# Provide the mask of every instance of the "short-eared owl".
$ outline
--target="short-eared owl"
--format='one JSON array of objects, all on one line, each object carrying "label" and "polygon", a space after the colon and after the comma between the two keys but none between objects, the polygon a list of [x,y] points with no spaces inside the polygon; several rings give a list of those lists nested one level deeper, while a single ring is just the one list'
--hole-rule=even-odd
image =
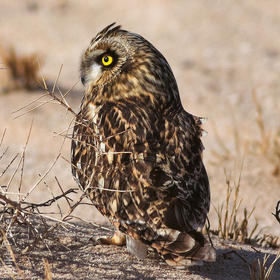
[{"label": "short-eared owl", "polygon": [[85,92],[73,132],[72,149],[72,172],[79,185],[86,193],[98,210],[109,219],[117,230],[113,238],[100,238],[100,242],[120,245],[126,242],[128,250],[141,258],[146,256],[147,248],[153,248],[171,266],[183,267],[192,260],[215,261],[215,251],[197,230],[204,225],[209,208],[210,194],[207,174],[201,158],[203,147],[200,139],[202,130],[200,119],[186,112],[182,107],[176,82],[169,64],[160,52],[150,43],[139,35],[121,29],[112,23],[96,35],[83,55],[81,65],[81,80],[85,87]]}]

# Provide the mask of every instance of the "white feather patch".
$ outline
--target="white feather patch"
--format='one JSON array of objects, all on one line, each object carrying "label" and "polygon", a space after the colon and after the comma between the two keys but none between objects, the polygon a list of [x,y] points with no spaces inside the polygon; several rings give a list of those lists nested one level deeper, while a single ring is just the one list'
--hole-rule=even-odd
[{"label": "white feather patch", "polygon": [[98,112],[99,112],[99,108],[94,105],[91,103],[89,105],[89,110],[90,116],[92,119],[92,121],[96,124]]},{"label": "white feather patch", "polygon": [[100,144],[100,148],[101,152],[105,153],[106,151],[105,147],[105,143],[101,142]]},{"label": "white feather patch", "polygon": [[103,188],[104,188],[104,179],[102,176],[98,181],[98,187]]},{"label": "white feather patch", "polygon": [[89,72],[86,79],[88,83],[89,82],[93,82],[93,83],[97,81],[100,77],[102,72],[101,67],[99,64],[95,63],[93,63]]}]

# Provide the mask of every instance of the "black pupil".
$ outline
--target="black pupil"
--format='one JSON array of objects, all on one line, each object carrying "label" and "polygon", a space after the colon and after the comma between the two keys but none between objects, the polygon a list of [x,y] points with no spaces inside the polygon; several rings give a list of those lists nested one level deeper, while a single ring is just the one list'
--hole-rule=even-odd
[{"label": "black pupil", "polygon": [[105,56],[104,58],[104,62],[106,62],[106,64],[109,60],[108,56]]}]

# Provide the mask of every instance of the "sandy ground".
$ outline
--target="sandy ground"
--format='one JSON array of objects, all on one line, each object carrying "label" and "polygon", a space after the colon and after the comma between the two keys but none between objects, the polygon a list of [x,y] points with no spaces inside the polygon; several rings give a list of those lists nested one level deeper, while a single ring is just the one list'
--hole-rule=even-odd
[{"label": "sandy ground", "polygon": [[[55,0],[44,1],[0,0],[0,46],[6,48],[12,45],[19,54],[37,53],[45,61],[41,70],[48,81],[53,82],[62,63],[63,69],[58,85],[64,90],[69,89],[79,78],[79,65],[81,54],[95,34],[106,25],[115,21],[128,30],[139,33],[154,44],[164,55],[170,63],[178,83],[182,101],[186,110],[196,115],[208,117],[208,122],[204,125],[209,134],[202,139],[206,149],[204,158],[210,181],[212,194],[212,205],[217,206],[224,202],[226,189],[225,169],[232,182],[237,180],[243,160],[241,187],[240,195],[242,199],[241,212],[245,206],[249,209],[256,206],[251,223],[256,219],[265,232],[280,235],[280,226],[271,214],[280,198],[280,176],[273,176],[273,172],[279,163],[275,158],[275,150],[269,148],[266,154],[259,152],[258,142],[262,141],[256,120],[258,115],[251,94],[255,92],[261,105],[266,131],[272,139],[279,129],[280,107],[280,36],[279,32],[280,16],[280,4],[278,0],[258,1],[251,0],[243,1],[226,0],[222,1],[193,0],[161,1],[92,1],[88,0],[80,1]],[[12,113],[41,95],[42,91],[28,92],[21,89],[0,95],[0,132],[7,128],[0,155],[6,146],[9,150],[0,162],[0,174],[15,154],[22,151],[32,120],[33,126],[30,140],[27,149],[22,187],[22,192],[27,191],[49,167],[57,155],[64,138],[55,134],[67,128],[72,119],[71,115],[57,105],[49,104],[39,108],[19,118],[13,119],[21,113]],[[65,190],[75,186],[68,163],[60,159],[47,177],[30,196],[29,200],[39,202],[51,196],[48,186],[55,195],[59,192],[53,176],[57,176]],[[93,208],[84,206],[79,208],[75,214],[83,219],[101,222],[106,222]],[[74,109],[78,111],[82,90],[80,82],[69,95],[68,101]],[[240,265],[232,260],[229,265],[225,260],[210,270],[208,277],[205,269],[203,279],[230,279],[211,276],[217,268],[225,270],[223,266]],[[0,185],[7,185],[16,165],[16,160],[11,167],[0,179]],[[0,69],[0,90],[7,86],[7,73],[5,69]],[[209,217],[213,228],[217,227],[217,217],[212,206]],[[10,191],[17,191],[21,177],[17,175],[11,185]],[[63,155],[69,159],[70,142],[66,141],[62,148]],[[152,279],[164,279],[155,274]],[[236,274],[232,279],[242,279]],[[66,203],[60,206],[66,210]],[[138,270],[141,262],[137,262]]]},{"label": "sandy ground", "polygon": [[[50,266],[50,270],[54,279],[136,279],[152,280],[161,279],[184,279],[197,280],[201,279],[210,280],[235,279],[249,279],[249,264],[258,259],[262,262],[263,257],[267,254],[275,254],[275,251],[258,248],[256,253],[250,246],[240,245],[234,245],[227,242],[222,242],[216,238],[213,238],[214,245],[217,249],[217,260],[213,263],[208,263],[201,266],[194,265],[182,270],[178,270],[170,267],[157,256],[151,252],[146,259],[140,260],[126,252],[124,247],[98,245],[94,246],[90,239],[93,236],[98,236],[112,233],[98,227],[80,224],[73,227],[67,227],[67,230],[63,229],[57,229],[45,242],[49,247],[41,246],[35,250],[23,255],[18,252],[26,246],[28,237],[26,230],[17,231],[13,233],[17,240],[17,248],[14,252],[18,265],[23,274],[26,279],[40,279],[44,278],[44,263],[43,259],[47,260]],[[0,250],[0,252],[6,264],[5,271],[0,266],[1,279],[9,279],[9,273],[13,275],[17,270],[11,264],[11,258],[9,254]],[[274,267],[270,280],[278,280],[280,273],[280,265]],[[270,265],[273,260],[272,255],[266,264]],[[238,252],[238,255],[232,252]]]}]

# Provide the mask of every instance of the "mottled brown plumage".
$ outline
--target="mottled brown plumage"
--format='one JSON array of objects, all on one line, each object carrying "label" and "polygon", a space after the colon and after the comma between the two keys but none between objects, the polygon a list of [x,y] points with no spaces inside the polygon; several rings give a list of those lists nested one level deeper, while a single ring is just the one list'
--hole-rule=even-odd
[{"label": "mottled brown plumage", "polygon": [[215,260],[215,251],[205,241],[204,237],[196,229],[203,227],[209,208],[210,196],[208,178],[201,157],[203,147],[200,139],[202,131],[200,119],[186,112],[182,107],[176,82],[169,65],[160,52],[141,36],[110,25],[100,32],[92,41],[82,58],[81,75],[85,88],[85,93],[73,132],[72,151],[72,172],[78,183],[101,213],[107,217],[118,230],[127,236],[127,249],[140,257],[145,257],[146,246],[153,248],[165,259],[168,264],[181,267],[185,265],[189,259],[211,261]]}]

